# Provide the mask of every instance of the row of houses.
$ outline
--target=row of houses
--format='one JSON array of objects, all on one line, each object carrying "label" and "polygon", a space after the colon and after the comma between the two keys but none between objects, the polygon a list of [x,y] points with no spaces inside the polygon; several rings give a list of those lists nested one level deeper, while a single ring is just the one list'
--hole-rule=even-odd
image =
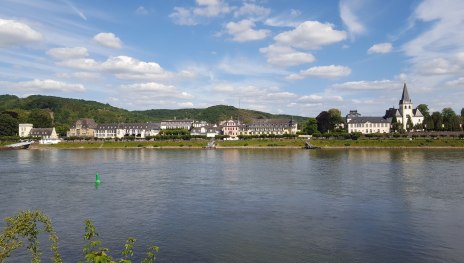
[{"label": "row of houses", "polygon": [[293,134],[297,134],[297,123],[292,120],[279,120],[273,119],[255,120],[250,123],[243,123],[237,120],[232,119],[215,124],[210,124],[204,121],[194,121],[189,119],[179,120],[166,120],[159,122],[135,123],[120,123],[98,124],[92,119],[80,119],[75,122],[67,133],[67,137],[94,137],[103,139],[110,138],[122,138],[128,136],[134,136],[137,138],[145,138],[151,136],[155,136],[159,134],[161,130],[166,130],[179,129],[188,130],[192,136],[205,136],[209,138],[213,138],[219,135],[224,135],[231,139],[238,139],[238,135],[268,135],[272,134],[276,135]]},{"label": "row of houses", "polygon": [[34,137],[41,138],[40,143],[43,144],[55,144],[59,142],[59,138],[54,127],[52,128],[35,128],[34,129],[33,124],[24,123],[26,124],[19,124],[19,133],[18,133],[20,137]]}]

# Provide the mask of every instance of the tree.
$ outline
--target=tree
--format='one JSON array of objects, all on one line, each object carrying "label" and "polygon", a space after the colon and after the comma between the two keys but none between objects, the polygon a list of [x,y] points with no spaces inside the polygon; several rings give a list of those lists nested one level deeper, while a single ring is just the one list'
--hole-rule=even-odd
[{"label": "tree", "polygon": [[304,130],[303,128],[304,134],[306,134],[311,135],[318,131],[318,126],[316,118],[308,118],[308,121],[304,123]]},{"label": "tree", "polygon": [[451,131],[454,127],[453,126],[453,120],[455,119],[456,115],[456,114],[452,108],[444,108],[442,111],[442,117],[445,130]]},{"label": "tree", "polygon": [[413,128],[413,123],[410,115],[408,115],[407,118],[406,129],[408,132],[412,130],[411,129]]},{"label": "tree", "polygon": [[430,114],[429,109],[427,104],[421,104],[417,106],[417,110],[418,108],[420,112],[421,112],[425,119],[430,117]]},{"label": "tree", "polygon": [[391,123],[392,127],[392,131],[395,132],[399,131],[400,129],[400,125],[397,120],[397,117],[395,116],[393,116]]},{"label": "tree", "polygon": [[0,114],[0,136],[13,136],[17,134],[19,125],[18,120],[12,117],[11,115],[7,114]]},{"label": "tree", "polygon": [[464,108],[462,108],[461,111],[461,117],[464,117]]},{"label": "tree", "polygon": [[316,117],[317,123],[318,131],[322,133],[326,133],[330,128],[330,115],[327,111],[323,111]]},{"label": "tree", "polygon": [[337,108],[333,108],[328,110],[329,116],[329,129],[333,131],[334,130],[339,127],[340,127],[340,124],[344,123],[342,116],[341,118],[341,114],[340,110],[336,109]]},{"label": "tree", "polygon": [[49,111],[41,109],[35,109],[30,112],[28,119],[28,122],[32,124],[33,124],[34,128],[49,128],[53,126],[53,122],[51,117],[49,113]]},{"label": "tree", "polygon": [[431,116],[431,117],[433,124],[434,130],[439,131],[437,130],[442,130],[443,119],[441,113],[439,112],[433,112]]}]

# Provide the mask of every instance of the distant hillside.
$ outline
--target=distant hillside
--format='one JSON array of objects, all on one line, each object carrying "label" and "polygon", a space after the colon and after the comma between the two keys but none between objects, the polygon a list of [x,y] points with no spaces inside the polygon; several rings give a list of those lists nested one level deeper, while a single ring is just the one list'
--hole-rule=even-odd
[{"label": "distant hillside", "polygon": [[[205,120],[209,122],[214,123],[230,118],[239,118],[244,121],[249,121],[254,118],[266,118],[270,119],[283,118],[290,119],[292,116],[288,115],[275,115],[263,112],[242,109],[238,109],[232,106],[219,105],[210,107],[203,109],[179,109],[175,110],[161,109],[157,109],[142,111],[130,111],[94,101],[90,101],[49,96],[35,95],[24,98],[20,98],[13,95],[0,95],[0,112],[5,111],[11,111],[18,112],[20,116],[28,113],[28,111],[35,109],[50,109],[54,114],[55,124],[60,125],[70,125],[80,118],[92,118],[98,123],[127,122],[135,122],[158,121],[165,119],[184,119]],[[306,118],[294,115],[293,119],[299,122],[305,120]]]},{"label": "distant hillside", "polygon": [[[176,110],[160,109],[156,109],[144,111],[133,111],[136,113],[142,114],[159,121],[165,119],[186,119],[203,120],[214,123],[231,118],[237,119],[238,118],[245,122],[250,121],[253,119],[274,119],[281,118],[290,119],[293,117],[289,115],[275,115],[268,113],[253,110],[239,109],[232,106],[221,105],[217,105],[202,109],[180,109]],[[307,118],[295,116],[292,118],[297,121],[301,121]]]}]

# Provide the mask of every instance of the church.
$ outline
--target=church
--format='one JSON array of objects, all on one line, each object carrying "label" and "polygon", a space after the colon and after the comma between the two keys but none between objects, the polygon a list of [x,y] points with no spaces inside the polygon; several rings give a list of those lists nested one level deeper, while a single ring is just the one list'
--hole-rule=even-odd
[{"label": "church", "polygon": [[406,83],[405,82],[403,89],[402,97],[399,102],[399,108],[397,109],[393,108],[387,109],[384,118],[389,118],[393,119],[396,116],[397,122],[401,124],[403,129],[407,131],[407,126],[408,118],[410,118],[414,128],[418,124],[422,124],[424,119],[423,115],[418,108],[414,108],[413,105],[412,100],[410,99]]},{"label": "church", "polygon": [[413,126],[423,123],[424,118],[420,110],[414,107],[411,99],[410,98],[406,83],[404,84],[402,96],[399,102],[399,108],[397,109],[393,107],[387,110],[384,116],[380,117],[362,117],[356,110],[352,110],[346,117],[347,127],[349,133],[356,132],[360,132],[364,134],[375,133],[389,133],[391,130],[391,124],[394,118],[396,118],[397,122],[401,125],[402,129],[407,130],[408,118],[410,118]]}]

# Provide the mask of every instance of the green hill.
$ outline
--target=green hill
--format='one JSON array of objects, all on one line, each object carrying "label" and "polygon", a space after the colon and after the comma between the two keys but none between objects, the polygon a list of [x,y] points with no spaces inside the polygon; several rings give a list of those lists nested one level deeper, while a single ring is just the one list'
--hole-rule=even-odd
[{"label": "green hill", "polygon": [[[30,112],[37,109],[49,110],[53,113],[55,125],[59,126],[61,125],[68,126],[75,122],[78,118],[92,118],[98,123],[107,123],[160,121],[164,119],[186,119],[203,120],[214,123],[231,118],[238,118],[246,122],[255,118],[264,119],[262,118],[270,119],[283,118],[290,119],[292,116],[288,115],[275,115],[263,112],[243,109],[238,109],[232,106],[219,105],[210,107],[203,109],[177,109],[173,110],[165,109],[155,109],[143,111],[130,111],[99,102],[49,96],[35,95],[24,98],[20,98],[13,95],[0,95],[0,112],[8,111],[17,113],[19,117],[20,122],[25,122]],[[305,120],[306,118],[294,115],[293,119],[299,122]]]}]

